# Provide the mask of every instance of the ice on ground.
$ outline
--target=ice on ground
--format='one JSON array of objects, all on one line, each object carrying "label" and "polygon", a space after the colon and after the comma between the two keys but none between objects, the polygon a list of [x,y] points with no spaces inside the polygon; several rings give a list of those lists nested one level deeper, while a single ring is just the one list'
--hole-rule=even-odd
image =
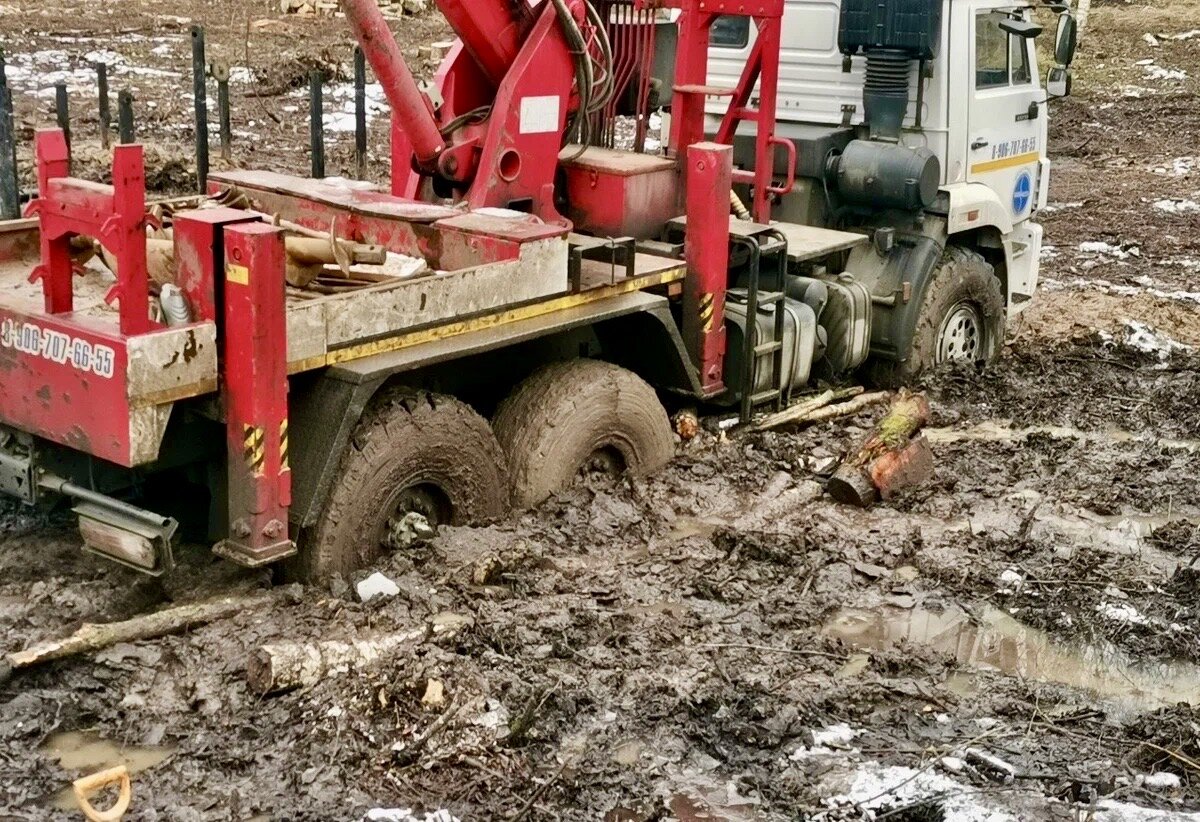
[{"label": "ice on ground", "polygon": [[1145,79],[1155,81],[1181,81],[1186,80],[1188,76],[1186,71],[1179,69],[1171,69],[1157,65],[1152,59],[1140,61],[1136,64],[1143,68]]},{"label": "ice on ground", "polygon": [[1010,593],[1020,591],[1024,584],[1024,576],[1020,573],[1012,569],[1008,569],[1000,574],[999,578],[998,591],[1004,593]]},{"label": "ice on ground", "polygon": [[847,723],[839,723],[828,727],[823,730],[813,732],[814,745],[826,746],[832,744],[848,744],[862,732],[852,728]]},{"label": "ice on ground", "polygon": [[1156,209],[1172,214],[1178,215],[1200,213],[1200,204],[1190,199],[1162,199],[1157,201],[1153,204]]},{"label": "ice on ground", "polygon": [[[810,757],[840,755],[844,754],[844,747],[863,732],[852,728],[847,723],[839,723],[817,731],[813,731],[813,743],[811,747],[802,747],[793,752],[788,758],[792,761],[801,761]],[[840,746],[834,749],[833,745]]]},{"label": "ice on ground", "polygon": [[1143,786],[1151,789],[1164,790],[1176,789],[1181,787],[1181,779],[1179,775],[1169,772],[1156,772],[1148,775],[1139,776],[1138,783]]},{"label": "ice on ground", "polygon": [[1051,203],[1046,205],[1041,209],[1042,213],[1052,213],[1065,210],[1076,209],[1083,207],[1084,203],[1081,201],[1073,201],[1071,202]]},{"label": "ice on ground", "polygon": [[[873,820],[890,810],[926,799],[941,808],[944,820],[956,822],[1023,822],[1030,819],[1071,818],[1071,806],[1059,800],[1047,799],[1039,793],[1009,787],[1001,791],[975,787],[948,774],[899,766],[886,767],[874,762],[847,763],[850,772],[832,773],[824,779],[821,787],[833,794],[823,803],[830,809],[861,807],[865,812],[861,819]],[[1200,822],[1200,813],[1156,810],[1114,800],[1101,800],[1096,804],[1095,822]],[[939,763],[952,774],[954,766],[966,764],[956,757],[949,756],[940,758]]]},{"label": "ice on ground", "polygon": [[1163,166],[1157,166],[1152,169],[1155,173],[1164,174],[1180,177],[1189,175],[1197,165],[1198,159],[1196,156],[1181,156],[1173,159],[1169,167]]},{"label": "ice on ground", "polygon": [[[1063,281],[1050,278],[1042,278],[1041,287],[1051,290],[1084,289],[1097,291],[1118,296],[1130,296],[1145,295],[1159,299],[1200,304],[1200,293],[1181,290],[1169,291],[1147,285],[1143,287],[1117,284],[1096,280],[1080,278]],[[1192,270],[1200,267],[1192,264],[1190,260],[1184,259],[1176,263],[1182,267]]]}]

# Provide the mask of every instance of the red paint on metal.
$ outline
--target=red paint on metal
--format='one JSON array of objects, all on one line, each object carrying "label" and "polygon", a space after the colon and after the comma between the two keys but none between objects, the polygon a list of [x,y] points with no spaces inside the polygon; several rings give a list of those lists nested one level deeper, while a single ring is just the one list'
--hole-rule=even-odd
[{"label": "red paint on metal", "polygon": [[28,213],[39,218],[41,239],[41,261],[30,280],[42,279],[45,296],[45,311],[50,314],[68,313],[73,309],[72,281],[73,267],[70,255],[70,241],[73,236],[81,235],[95,238],[115,257],[118,269],[117,283],[109,293],[108,301],[119,300],[120,330],[125,335],[143,334],[155,327],[149,318],[149,305],[145,234],[146,214],[142,147],[136,144],[119,146],[113,152],[112,186],[69,178],[66,141],[61,130],[38,130],[35,140],[39,195],[30,205]]},{"label": "red paint on metal", "polygon": [[438,6],[461,40],[465,49],[484,73],[493,88],[500,86],[522,45],[522,28],[528,13],[516,16],[523,4],[527,10],[526,0],[507,2],[503,0],[439,0]]},{"label": "red paint on metal", "polygon": [[223,394],[227,425],[228,466],[229,538],[217,548],[223,556],[248,565],[262,565],[296,552],[294,544],[288,537],[287,516],[291,501],[291,472],[287,457],[288,430],[285,283],[285,250],[282,230],[261,222],[229,226],[224,229],[225,260]]},{"label": "red paint on metal", "polygon": [[446,147],[427,97],[421,92],[392,35],[386,21],[375,0],[343,0],[341,5],[347,19],[391,106],[393,122],[401,124],[411,143],[415,160],[428,173],[435,169],[438,157]]},{"label": "red paint on metal", "polygon": [[332,195],[328,184],[280,175],[263,175],[258,181],[251,173],[222,175],[221,181],[235,185],[248,196],[257,209],[318,231],[333,231],[340,237],[382,246],[396,253],[423,258],[435,269],[454,270],[518,258],[522,243],[567,234],[565,226],[541,224],[531,217],[524,222],[478,214],[465,214],[459,210],[407,200],[376,192],[362,191]]},{"label": "red paint on metal", "polygon": [[218,289],[223,288],[223,230],[225,226],[260,220],[259,216],[242,210],[224,208],[207,208],[176,213],[173,219],[173,231],[175,254],[175,282],[185,294],[191,307],[193,320],[223,322],[224,318],[219,309],[220,302]]},{"label": "red paint on metal", "polygon": [[25,314],[0,307],[0,417],[6,424],[126,467],[132,466],[129,402],[126,381],[128,356],[125,338],[68,314],[56,315]]},{"label": "red paint on metal", "polygon": [[668,221],[680,214],[678,192],[679,170],[675,162],[667,158],[592,147],[580,156],[563,164],[569,215],[577,229],[602,236],[629,236],[642,240],[657,236]]},{"label": "red paint on metal", "polygon": [[[756,123],[754,170],[747,172],[735,172],[734,181],[750,185],[752,190],[751,212],[755,220],[765,224],[770,222],[772,197],[788,194],[793,186],[797,156],[794,144],[789,140],[774,135],[776,114],[782,5],[778,15],[756,16],[754,20],[757,30],[756,39],[715,138],[717,142],[731,144],[738,125],[742,122]],[[784,185],[773,186],[774,166],[774,148],[781,145],[787,153],[787,170]],[[757,109],[751,103],[752,94],[758,97]]]},{"label": "red paint on metal", "polygon": [[[491,115],[485,125],[477,166],[478,172],[465,198],[469,208],[518,206],[525,208],[548,222],[567,224],[554,205],[554,183],[562,137],[572,100],[574,62],[552,3],[546,2],[496,93]],[[520,170],[513,180],[501,174],[502,159],[511,152],[519,159]],[[581,5],[577,2],[569,5],[578,19],[582,19]]]},{"label": "red paint on metal", "polygon": [[689,272],[684,284],[683,328],[685,342],[699,367],[702,388],[706,396],[713,396],[724,391],[723,370],[726,341],[724,311],[728,274],[729,238],[729,209],[732,168],[732,150],[731,146],[712,143],[701,143],[687,147],[687,231],[685,239],[685,256]]}]

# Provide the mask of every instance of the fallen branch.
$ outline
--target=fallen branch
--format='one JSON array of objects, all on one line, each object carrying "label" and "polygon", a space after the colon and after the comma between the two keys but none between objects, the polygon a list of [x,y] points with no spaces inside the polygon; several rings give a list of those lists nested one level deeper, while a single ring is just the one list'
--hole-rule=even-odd
[{"label": "fallen branch", "polygon": [[38,643],[24,650],[5,654],[4,661],[7,668],[0,671],[0,681],[4,681],[11,672],[48,662],[98,650],[119,643],[156,638],[180,632],[196,626],[227,618],[261,607],[278,600],[272,592],[260,592],[251,595],[231,596],[176,606],[118,622],[99,624],[86,623],[67,637]]},{"label": "fallen branch", "polygon": [[263,695],[312,685],[337,673],[363,670],[406,651],[414,650],[427,640],[436,639],[444,641],[452,638],[472,621],[468,617],[450,615],[436,618],[430,623],[408,631],[377,636],[366,639],[321,641],[316,643],[288,642],[264,645],[252,653],[247,663],[247,683],[252,690]]},{"label": "fallen branch", "polygon": [[798,424],[809,425],[855,415],[872,406],[884,403],[890,400],[892,396],[891,392],[883,392],[865,393],[849,401],[820,408],[795,421]]},{"label": "fallen branch", "polygon": [[793,423],[805,421],[815,412],[834,403],[853,398],[863,394],[864,389],[859,387],[837,390],[829,390],[803,400],[788,408],[763,418],[754,427],[754,431],[765,431]]}]

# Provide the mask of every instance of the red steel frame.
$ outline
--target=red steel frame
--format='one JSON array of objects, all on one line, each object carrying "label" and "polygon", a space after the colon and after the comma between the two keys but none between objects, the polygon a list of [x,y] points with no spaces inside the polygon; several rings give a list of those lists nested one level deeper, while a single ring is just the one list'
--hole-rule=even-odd
[{"label": "red steel frame", "polygon": [[145,232],[147,220],[141,145],[120,145],[113,152],[112,187],[69,177],[69,154],[64,134],[60,129],[36,131],[35,144],[39,194],[25,213],[39,217],[42,249],[41,264],[34,269],[31,281],[42,280],[45,296],[45,309],[48,314],[63,314],[73,311],[71,238],[77,235],[95,238],[116,258],[119,280],[108,295],[108,302],[119,301],[121,334],[128,335],[145,333],[154,327],[149,317]]},{"label": "red steel frame", "polygon": [[[399,196],[417,198],[426,179],[435,177],[451,186],[470,208],[517,206],[553,223],[568,224],[554,206],[554,182],[566,119],[579,102],[572,94],[574,61],[552,3],[547,0],[535,11],[524,11],[524,3],[441,0],[440,6],[461,40],[440,67],[436,80],[443,100],[435,118],[429,98],[419,90],[374,0],[344,0],[343,8],[393,107],[392,150],[392,192]],[[460,123],[454,131],[443,133],[456,119],[487,106],[476,122]],[[565,0],[576,20],[585,25],[584,7],[580,0]]]},{"label": "red steel frame", "polygon": [[[794,182],[796,151],[793,143],[775,135],[781,21],[784,10],[784,0],[760,0],[750,8],[738,0],[678,0],[668,4],[681,10],[670,145],[677,154],[704,139],[705,106],[708,96],[727,96],[731,99],[715,138],[716,142],[730,144],[739,122],[754,122],[756,130],[754,169],[733,171],[733,182],[752,186],[752,213],[756,221],[765,224],[770,222],[772,199],[790,192]],[[749,57],[737,84],[732,90],[707,85],[710,28],[714,20],[723,15],[752,17],[756,28],[756,38]],[[788,154],[787,171],[782,185],[773,185],[775,147],[783,147]],[[756,108],[750,104],[757,85],[759,102]]]}]

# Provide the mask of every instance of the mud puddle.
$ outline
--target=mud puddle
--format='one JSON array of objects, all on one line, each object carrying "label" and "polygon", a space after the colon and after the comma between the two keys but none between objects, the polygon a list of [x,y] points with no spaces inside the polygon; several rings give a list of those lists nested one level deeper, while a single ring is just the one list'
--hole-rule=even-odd
[{"label": "mud puddle", "polygon": [[[92,733],[76,731],[54,733],[38,748],[38,752],[47,757],[56,760],[64,771],[85,775],[122,765],[133,775],[158,765],[175,753],[175,748],[164,746],[124,746]],[[48,799],[49,804],[56,809],[69,810],[78,808],[71,786],[67,786]]]},{"label": "mud puddle", "polygon": [[[1020,678],[1060,684],[1086,691],[1102,701],[1117,719],[1177,703],[1195,704],[1200,701],[1200,667],[1185,662],[1163,663],[1141,663],[1112,644],[1092,642],[1067,645],[1051,640],[1046,633],[1024,624],[992,606],[980,606],[977,619],[961,608],[950,608],[941,613],[919,607],[904,609],[887,606],[875,609],[842,608],[825,624],[822,632],[860,649],[886,650],[905,643],[952,655],[959,664],[977,669],[989,669]],[[953,675],[952,691],[968,692],[975,689],[971,674]],[[840,674],[853,675],[854,656]]]}]

